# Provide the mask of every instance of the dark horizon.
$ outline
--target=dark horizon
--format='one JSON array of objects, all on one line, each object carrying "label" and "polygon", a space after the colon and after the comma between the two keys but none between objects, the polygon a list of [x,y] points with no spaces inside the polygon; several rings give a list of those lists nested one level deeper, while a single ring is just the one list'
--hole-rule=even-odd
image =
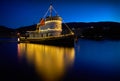
[{"label": "dark horizon", "polygon": [[[97,22],[68,22],[64,23],[71,26],[68,27],[72,28],[79,28],[80,26],[81,29],[81,24],[88,25],[88,24],[92,25],[97,24],[97,25],[101,24],[102,25],[106,25],[106,23],[107,25],[112,26],[110,25],[108,25],[110,24],[112,24],[116,25],[119,24],[120,26],[120,22],[110,21],[101,21]],[[36,29],[31,27],[33,27],[37,26],[37,23],[33,24],[24,26],[22,26],[15,28],[10,27],[2,25],[0,25],[0,27],[3,27],[11,29],[16,29],[23,28],[23,29],[27,27],[29,28],[30,26],[32,29]],[[70,27],[74,24],[74,25],[78,25],[75,27]],[[62,23],[63,25],[65,24],[63,23]],[[108,24],[107,23],[108,23],[110,23]],[[90,27],[90,26],[89,25],[89,27]],[[117,23],[117,24],[116,24],[116,23]],[[78,27],[78,26],[79,26],[79,27]]]}]

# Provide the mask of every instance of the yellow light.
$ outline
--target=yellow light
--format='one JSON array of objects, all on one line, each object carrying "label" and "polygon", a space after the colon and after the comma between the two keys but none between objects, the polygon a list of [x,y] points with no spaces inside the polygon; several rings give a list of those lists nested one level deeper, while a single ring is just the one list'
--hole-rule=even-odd
[{"label": "yellow light", "polygon": [[20,39],[20,38],[18,38],[17,40],[19,43]]},{"label": "yellow light", "polygon": [[34,64],[36,71],[38,74],[42,75],[43,79],[47,81],[56,80],[60,78],[64,73],[67,68],[68,67],[72,65],[74,61],[74,55],[75,57],[74,52],[75,54],[74,49],[75,48],[66,48],[62,47],[48,46],[44,45],[30,44],[28,44],[22,43],[18,45],[19,50],[19,52],[20,50],[19,55],[25,54],[27,55],[24,55],[28,61],[28,63],[30,63]]},{"label": "yellow light", "polygon": [[62,21],[60,20],[51,20],[49,21],[45,21],[45,24],[53,22],[62,23]]}]

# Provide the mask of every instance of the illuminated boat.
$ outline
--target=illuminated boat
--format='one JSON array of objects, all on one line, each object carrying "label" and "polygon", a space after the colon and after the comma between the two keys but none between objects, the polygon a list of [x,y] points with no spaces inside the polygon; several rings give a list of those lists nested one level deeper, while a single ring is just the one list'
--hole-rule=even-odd
[{"label": "illuminated boat", "polygon": [[[56,12],[52,5],[50,5],[50,6],[44,17],[43,17],[37,25],[37,26],[35,31],[28,31],[27,30],[26,35],[25,37],[19,36],[18,41],[19,43],[24,42],[37,43],[44,44],[53,45],[57,45],[66,46],[64,45],[69,46],[74,46],[74,34],[67,25],[66,25],[68,29],[70,32],[71,33],[66,34],[62,34],[62,18],[56,14],[53,16],[52,13],[53,10]],[[50,15],[48,16],[46,16],[49,11],[50,13]]]}]

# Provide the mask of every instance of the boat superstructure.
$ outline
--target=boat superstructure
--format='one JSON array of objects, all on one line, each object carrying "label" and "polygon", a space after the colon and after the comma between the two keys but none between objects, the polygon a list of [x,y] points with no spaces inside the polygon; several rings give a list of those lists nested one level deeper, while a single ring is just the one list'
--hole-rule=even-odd
[{"label": "boat superstructure", "polygon": [[50,5],[49,10],[51,12],[50,15],[45,18],[42,18],[38,24],[37,23],[36,31],[27,31],[29,34],[29,38],[42,37],[58,36],[60,36],[62,31],[62,18],[56,14],[55,16],[52,16],[52,9],[53,9],[52,5]]},{"label": "boat superstructure", "polygon": [[[74,38],[73,40],[74,33],[69,29],[70,30],[70,34],[62,35],[62,19],[57,13],[54,15],[52,15],[52,11],[55,11],[56,12],[52,5],[50,5],[50,6],[44,17],[40,19],[40,22],[38,23],[35,31],[27,31],[26,35],[27,33],[27,36],[25,37],[20,37],[20,42],[25,42],[25,41],[34,43],[38,43],[51,44],[55,44],[55,43],[57,44],[60,43],[58,44],[62,43],[60,44],[64,43],[64,44],[68,43],[72,41],[74,44]],[[49,11],[50,15],[46,16]]]}]

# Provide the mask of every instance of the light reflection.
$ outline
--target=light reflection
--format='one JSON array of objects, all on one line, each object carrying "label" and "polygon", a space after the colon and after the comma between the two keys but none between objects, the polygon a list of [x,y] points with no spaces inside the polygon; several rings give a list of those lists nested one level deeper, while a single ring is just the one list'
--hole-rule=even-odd
[{"label": "light reflection", "polygon": [[22,43],[21,43],[19,44],[18,45],[18,55],[21,60],[24,56],[25,56],[28,62],[29,63],[33,63],[35,67],[36,72],[40,75],[42,75],[43,79],[46,81],[51,81],[55,80],[55,81],[62,77],[68,67],[72,66],[72,65],[74,61],[74,55],[75,57],[74,53],[75,55],[74,50],[74,48],[57,47],[53,46],[40,45],[36,44]]}]

